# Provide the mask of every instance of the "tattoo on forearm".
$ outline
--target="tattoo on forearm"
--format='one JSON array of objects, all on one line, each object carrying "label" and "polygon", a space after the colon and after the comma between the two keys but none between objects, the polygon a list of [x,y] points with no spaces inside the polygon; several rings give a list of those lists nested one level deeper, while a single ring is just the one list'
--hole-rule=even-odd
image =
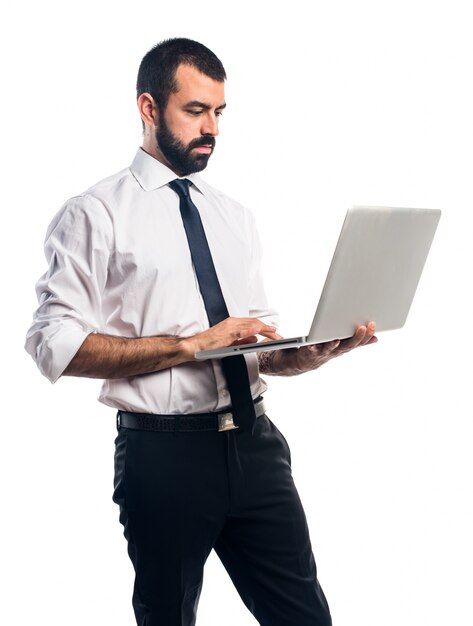
[{"label": "tattoo on forearm", "polygon": [[275,350],[257,353],[260,372],[263,374],[275,374],[274,364]]}]

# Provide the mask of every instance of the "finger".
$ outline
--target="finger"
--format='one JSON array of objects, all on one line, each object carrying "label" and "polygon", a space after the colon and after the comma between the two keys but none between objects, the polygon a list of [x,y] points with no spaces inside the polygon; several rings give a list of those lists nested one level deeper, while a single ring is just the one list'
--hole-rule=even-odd
[{"label": "finger", "polygon": [[265,336],[273,335],[277,335],[276,328],[276,326],[269,325],[263,324],[258,332],[258,334]]},{"label": "finger", "polygon": [[332,341],[316,344],[309,345],[308,348],[311,352],[315,352],[328,353],[333,351],[337,349],[341,343],[340,340],[332,340]]},{"label": "finger", "polygon": [[353,336],[349,338],[345,339],[340,342],[340,350],[347,351],[359,346],[363,341],[365,337],[367,329],[366,326],[358,326]]},{"label": "finger", "polygon": [[373,322],[369,322],[366,326],[366,332],[364,337],[360,345],[365,345],[369,344],[374,336],[376,329],[376,324]]},{"label": "finger", "polygon": [[276,332],[272,331],[259,331],[258,334],[267,338],[267,339],[274,340],[279,340],[284,338]]},{"label": "finger", "polygon": [[356,331],[354,336],[353,347],[357,347],[363,344],[366,339],[367,333],[367,327],[363,325],[358,327]]},{"label": "finger", "polygon": [[371,344],[372,343],[376,343],[378,340],[374,334],[376,330],[376,325],[374,322],[370,322],[365,325],[359,326],[356,330],[354,336],[348,339],[341,342],[341,351],[347,352],[357,347]]},{"label": "finger", "polygon": [[[259,341],[257,335],[250,335],[250,336],[237,339],[230,345],[237,345],[242,344],[255,343]],[[273,332],[258,333],[264,336],[269,340],[279,340],[284,338],[277,333]]]},{"label": "finger", "polygon": [[276,327],[269,325],[263,323],[256,319],[251,319],[248,321],[246,321],[237,327],[237,329],[240,333],[240,336],[246,336],[259,334],[265,336],[273,336],[276,331]]},{"label": "finger", "polygon": [[252,336],[245,337],[241,339],[235,341],[230,345],[239,345],[243,344],[256,343],[258,340],[256,335],[252,335]]}]

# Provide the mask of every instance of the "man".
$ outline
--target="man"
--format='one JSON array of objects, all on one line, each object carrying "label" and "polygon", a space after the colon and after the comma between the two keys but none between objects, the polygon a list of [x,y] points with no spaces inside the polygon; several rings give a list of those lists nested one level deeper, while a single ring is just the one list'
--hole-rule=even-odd
[{"label": "man", "polygon": [[65,203],[48,230],[45,249],[51,267],[38,283],[39,305],[25,345],[43,373],[53,382],[63,375],[105,378],[100,400],[118,410],[114,492],[136,576],[132,603],[139,626],[190,626],[194,624],[204,565],[211,548],[216,550],[247,607],[263,626],[326,626],[331,623],[328,606],[318,582],[304,513],[291,477],[290,456],[286,441],[265,414],[261,396],[267,387],[258,374],[293,375],[312,370],[353,348],[375,342],[373,323],[358,328],[353,338],[304,348],[196,362],[194,352],[256,340],[256,335],[278,339],[275,314],[267,306],[260,271],[260,249],[252,216],[245,208],[205,183],[200,176],[214,150],[219,118],[225,107],[224,89],[225,71],[219,59],[203,45],[187,39],[170,39],[159,44],[143,58],[137,78],[138,105],[145,136],[131,166]]}]

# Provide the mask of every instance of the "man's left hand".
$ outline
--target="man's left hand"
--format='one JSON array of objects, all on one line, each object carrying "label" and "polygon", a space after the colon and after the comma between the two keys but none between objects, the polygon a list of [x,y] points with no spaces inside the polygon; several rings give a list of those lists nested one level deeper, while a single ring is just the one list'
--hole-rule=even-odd
[{"label": "man's left hand", "polygon": [[375,322],[370,322],[366,325],[358,326],[353,336],[343,340],[337,340],[291,349],[284,349],[271,352],[261,352],[258,357],[261,373],[288,376],[295,375],[316,369],[332,359],[362,346],[378,342],[375,333]]},{"label": "man's left hand", "polygon": [[350,338],[342,340],[336,340],[324,343],[305,346],[301,347],[297,352],[297,367],[302,372],[316,369],[330,360],[343,354],[345,354],[358,347],[378,342],[375,333],[375,322],[370,322],[365,326],[361,326],[357,327],[355,334]]}]

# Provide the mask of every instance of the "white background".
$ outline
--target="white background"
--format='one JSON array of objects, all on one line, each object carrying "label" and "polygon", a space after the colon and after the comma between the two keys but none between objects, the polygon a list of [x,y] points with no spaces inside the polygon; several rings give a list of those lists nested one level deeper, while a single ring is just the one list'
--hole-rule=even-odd
[{"label": "white background", "polygon": [[[370,346],[297,379],[269,379],[268,412],[287,437],[292,449],[294,475],[307,513],[320,578],[337,626],[471,626],[473,573],[472,434],[471,382],[473,151],[472,21],[469,1],[367,1],[198,3],[194,2],[34,2],[28,0],[2,11],[1,41],[2,76],[2,325],[1,556],[3,579],[0,621],[7,626],[30,624],[132,626],[132,570],[112,496],[114,412],[96,402],[98,381],[65,379],[52,386],[39,373],[22,346],[35,304],[34,283],[46,269],[41,246],[47,225],[64,200],[130,163],[142,138],[134,93],[137,68],[144,53],[165,36],[187,36],[204,42],[223,60],[228,75],[227,108],[221,122],[221,136],[205,178],[254,210],[263,239],[268,295],[281,312],[281,332],[287,336],[307,330],[346,208],[354,203],[443,208],[442,219],[405,329],[380,335],[377,346]],[[197,623],[201,626],[249,626],[256,623],[239,599],[217,557],[209,557]]]}]

